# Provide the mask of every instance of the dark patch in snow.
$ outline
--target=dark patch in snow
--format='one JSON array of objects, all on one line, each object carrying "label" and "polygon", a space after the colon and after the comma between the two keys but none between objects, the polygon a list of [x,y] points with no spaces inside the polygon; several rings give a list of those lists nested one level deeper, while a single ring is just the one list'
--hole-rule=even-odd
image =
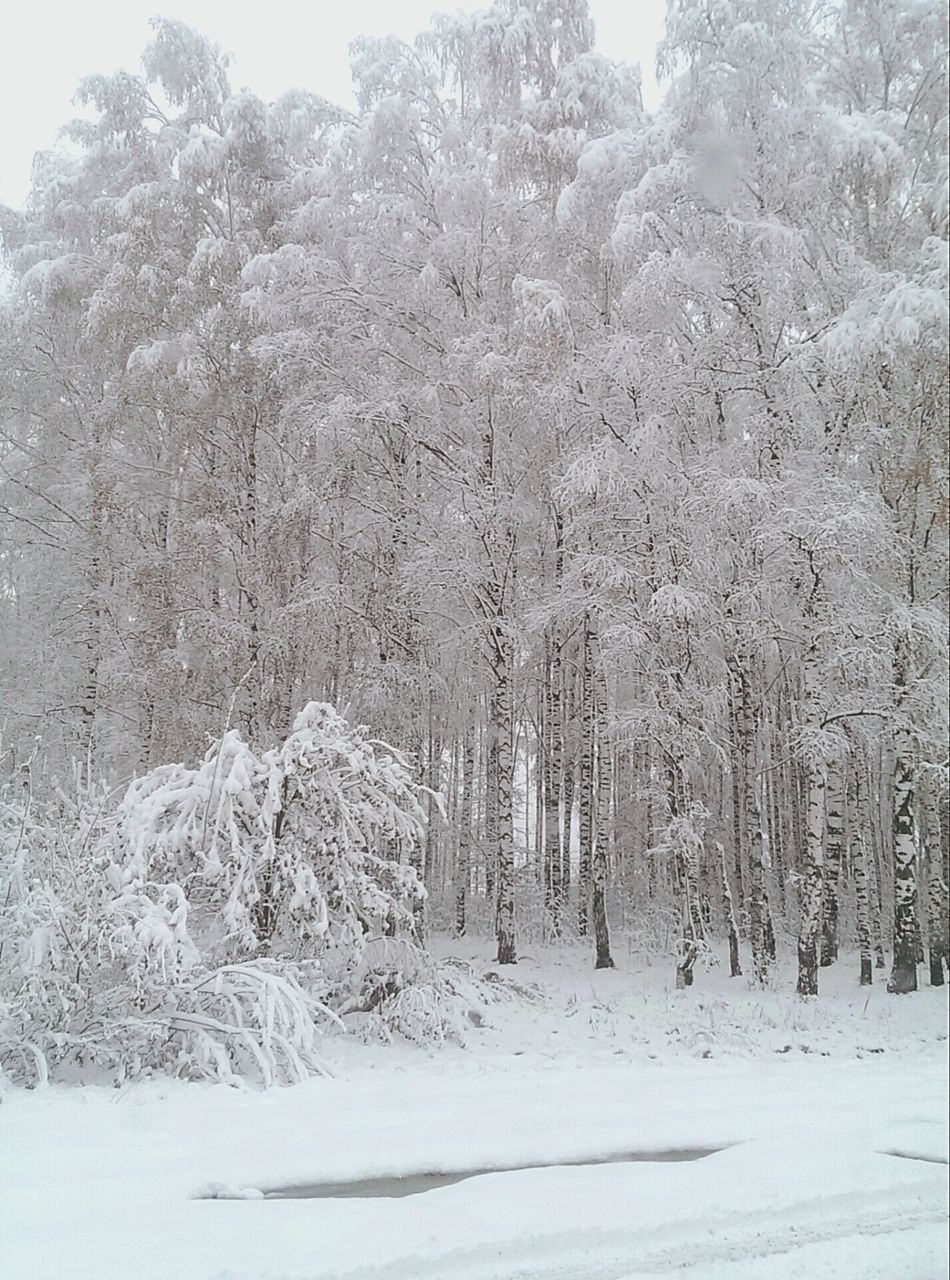
[{"label": "dark patch in snow", "polygon": [[639,1162],[683,1162],[703,1159],[724,1148],[716,1147],[621,1153],[605,1156],[572,1158],[544,1163],[526,1163],[493,1168],[482,1168],[459,1171],[442,1171],[422,1172],[341,1182],[327,1182],[275,1188],[263,1193],[266,1199],[291,1198],[397,1198],[421,1193],[487,1174],[575,1166],[592,1166],[605,1164]]},{"label": "dark patch in snow", "polygon": [[912,1152],[893,1150],[879,1151],[879,1153],[897,1158],[913,1160],[946,1166],[950,1163],[947,1157],[926,1155]]}]

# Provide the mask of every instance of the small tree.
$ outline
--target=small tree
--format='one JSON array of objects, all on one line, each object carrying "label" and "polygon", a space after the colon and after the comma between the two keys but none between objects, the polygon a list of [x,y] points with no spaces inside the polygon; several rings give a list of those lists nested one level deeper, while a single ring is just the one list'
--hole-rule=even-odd
[{"label": "small tree", "polygon": [[423,835],[421,792],[401,755],[346,722],[330,705],[309,703],[283,745],[258,754],[233,729],[226,732],[195,769],[181,764],[158,767],[131,783],[117,809],[106,813],[104,796],[85,796],[61,816],[35,814],[20,802],[0,808],[3,947],[0,951],[0,1066],[14,1077],[45,1076],[59,1064],[93,1062],[119,1077],[154,1068],[226,1079],[253,1073],[266,1084],[319,1070],[316,1039],[320,1024],[335,1019],[374,970],[367,943],[382,936],[413,935],[413,904],[426,892],[407,860]]},{"label": "small tree", "polygon": [[407,764],[395,750],[368,738],[364,727],[352,728],[329,704],[309,703],[297,717],[291,734],[281,746],[258,755],[234,729],[225,733],[194,770],[181,765],[161,766],[131,784],[120,807],[116,856],[109,873],[119,894],[144,893],[153,899],[181,888],[195,921],[192,928],[203,956],[224,960],[242,960],[265,956],[312,960],[332,953],[346,960],[370,933],[413,931],[412,903],[425,893],[408,859],[423,837],[424,810]]}]

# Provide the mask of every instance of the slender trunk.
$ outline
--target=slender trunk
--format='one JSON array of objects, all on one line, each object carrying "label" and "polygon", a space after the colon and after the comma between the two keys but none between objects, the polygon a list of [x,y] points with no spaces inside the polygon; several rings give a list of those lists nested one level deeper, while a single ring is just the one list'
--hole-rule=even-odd
[{"label": "slender trunk", "polygon": [[458,847],[456,873],[456,937],[462,937],[466,931],[467,902],[470,882],[470,869],[472,826],[472,795],[475,773],[475,748],[473,732],[467,729],[464,740],[461,787],[462,792],[458,823]]},{"label": "slender trunk", "polygon": [[782,817],[780,806],[774,756],[774,736],[770,743],[770,769],[766,777],[767,810],[769,819],[770,847],[773,869],[773,882],[776,888],[779,914],[787,920],[786,884],[786,863]]},{"label": "slender trunk", "polygon": [[860,986],[872,985],[872,930],[871,877],[869,871],[869,848],[866,825],[867,804],[867,780],[863,760],[852,757],[853,803],[849,806],[850,818],[850,843],[855,882],[856,906],[856,928],[860,962]]},{"label": "slender trunk", "polygon": [[545,905],[552,933],[556,938],[560,933],[560,914],[562,897],[561,880],[560,792],[562,766],[560,687],[561,679],[559,642],[555,634],[551,647],[551,660],[547,675],[545,754],[544,835],[544,881]]},{"label": "slender trunk", "polygon": [[[429,825],[428,819],[431,815],[431,798],[427,797],[426,811],[427,817],[423,838],[414,846],[410,855],[410,863],[416,871],[418,878],[426,887],[427,891],[431,891],[431,883],[429,879],[428,853]],[[413,902],[412,911],[414,922],[415,935],[420,945],[425,945],[427,924],[426,899],[421,897]],[[419,741],[416,755],[420,774],[425,766],[427,777],[430,764],[426,737],[422,736]]]},{"label": "slender trunk", "polygon": [[740,952],[738,928],[733,901],[728,879],[725,850],[722,844],[717,842],[719,855],[723,897],[723,908],[727,931],[729,947],[730,965],[730,977],[741,976]]},{"label": "slender trunk", "polygon": [[841,766],[837,761],[829,771],[827,788],[826,845],[822,900],[822,930],[820,956],[820,964],[824,967],[830,966],[838,957],[838,947],[839,889],[843,843],[843,795]]},{"label": "slender trunk", "polygon": [[745,758],[742,747],[743,735],[740,707],[740,694],[734,680],[730,703],[731,735],[732,829],[735,894],[740,917],[744,911],[745,903],[743,876],[742,851],[745,843],[743,828],[744,811],[743,800],[743,778]]},{"label": "slender trunk", "polygon": [[767,980],[769,964],[768,923],[769,917],[765,884],[763,819],[756,779],[756,752],[757,730],[750,678],[751,661],[748,654],[740,650],[737,654],[735,687],[738,691],[737,725],[738,743],[737,763],[741,773],[741,790],[744,814],[743,826],[748,848],[749,886],[748,901],[754,980],[761,984]]},{"label": "slender trunk", "polygon": [[[805,838],[802,862],[800,924],[798,944],[798,973],[797,992],[803,996],[816,996],[818,992],[818,940],[821,916],[825,814],[826,768],[824,762],[812,757],[806,762],[805,779]],[[806,726],[814,732],[818,729],[817,693],[819,654],[816,642],[812,639],[803,656],[802,684],[803,718]]]},{"label": "slender trunk", "polygon": [[676,970],[676,988],[692,986],[694,964],[701,951],[705,936],[702,919],[699,890],[699,864],[702,852],[702,840],[695,828],[690,785],[683,760],[679,758],[669,762],[667,774],[668,802],[676,851],[673,864],[678,873],[682,898],[681,913],[681,935]]},{"label": "slender trunk", "polygon": [[[643,770],[642,774],[644,795],[643,830],[643,847],[648,850],[653,848],[655,841],[653,799],[654,801],[654,773],[652,755],[648,741],[643,745]],[[655,855],[651,854],[647,857],[648,869],[648,897],[651,905],[656,901],[658,887],[657,860]]]},{"label": "slender trunk", "polygon": [[870,926],[875,969],[884,969],[886,965],[883,942],[881,889],[868,789],[870,770],[869,764],[862,764],[858,794],[860,803],[858,826],[864,838],[864,850],[868,884]]},{"label": "slender trunk", "polygon": [[512,793],[513,770],[512,731],[511,644],[502,623],[496,621],[492,629],[492,658],[494,681],[492,704],[492,730],[496,748],[495,756],[496,768],[495,788],[498,826],[495,864],[497,872],[495,921],[497,946],[497,964],[511,964],[516,962],[514,899],[514,872],[515,868]]},{"label": "slender trunk", "polygon": [[801,918],[798,947],[798,977],[797,990],[800,995],[810,996],[818,994],[818,938],[820,921],[823,873],[823,832],[825,817],[825,780],[824,767],[817,762],[808,767],[806,786],[806,843],[803,860],[804,868],[801,891]]},{"label": "slender trunk", "polygon": [[593,786],[594,730],[594,702],[590,640],[590,617],[585,613],[581,654],[581,714],[582,718],[580,760],[580,829],[579,833],[580,851],[578,882],[578,934],[583,937],[588,935],[592,871],[594,804]]},{"label": "slender trunk", "polygon": [[937,784],[933,777],[927,777],[924,786],[924,829],[928,879],[928,953],[930,986],[944,986],[944,966],[950,962],[948,918],[948,889],[943,875],[940,812]]},{"label": "slender trunk", "polygon": [[561,717],[560,728],[562,747],[563,805],[563,833],[559,881],[560,899],[559,917],[563,920],[572,878],[572,844],[575,785],[575,761],[573,727],[575,700],[573,696],[573,674],[572,663],[562,661],[563,695],[561,699]]},{"label": "slender trunk", "polygon": [[863,835],[857,831],[852,837],[851,846],[855,872],[856,894],[857,938],[860,960],[860,986],[872,985],[872,957],[866,847]]},{"label": "slender trunk", "polygon": [[560,887],[560,907],[559,916],[563,918],[572,880],[572,864],[574,799],[576,790],[575,772],[573,761],[569,761],[564,771],[563,791],[564,795],[563,809],[564,813],[563,820],[564,828],[561,854]]},{"label": "slender trunk", "polygon": [[493,906],[496,901],[496,887],[497,851],[499,828],[498,781],[498,739],[495,719],[496,711],[493,693],[488,702],[488,717],[483,738],[485,762],[484,831],[485,890],[487,899]]},{"label": "slender trunk", "polygon": [[596,821],[593,836],[592,865],[592,919],[595,941],[595,969],[614,968],[614,963],[610,954],[609,929],[606,906],[606,890],[608,875],[608,845],[607,832],[609,820],[610,786],[610,755],[607,728],[607,704],[605,678],[599,659],[599,644],[595,621],[591,619],[588,643],[595,703],[597,756]]},{"label": "slender trunk", "polygon": [[103,597],[106,575],[105,534],[106,530],[107,494],[102,463],[100,430],[97,423],[88,472],[89,504],[89,535],[85,595],[80,608],[83,655],[80,706],[81,729],[78,754],[85,760],[88,781],[92,774],[97,744],[97,725],[99,706],[100,667],[103,643]]},{"label": "slender trunk", "polygon": [[894,927],[893,965],[887,988],[890,993],[903,994],[917,990],[917,911],[916,850],[914,812],[914,777],[911,762],[912,745],[901,737],[898,744],[895,762],[893,834],[894,846]]}]

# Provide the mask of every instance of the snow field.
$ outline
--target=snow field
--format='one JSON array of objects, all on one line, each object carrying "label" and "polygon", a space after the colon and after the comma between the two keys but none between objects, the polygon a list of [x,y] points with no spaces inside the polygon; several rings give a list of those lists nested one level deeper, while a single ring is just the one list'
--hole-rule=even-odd
[{"label": "snow field", "polygon": [[[539,984],[544,999],[494,1004],[467,1044],[425,1052],[406,1045],[375,1046],[334,1038],[326,1053],[338,1076],[262,1093],[157,1078],[122,1090],[68,1087],[6,1094],[0,1113],[4,1157],[0,1169],[0,1274],[23,1280],[457,1280],[616,1280],[675,1272],[695,1280],[808,1277],[859,1280],[935,1280],[945,1269],[946,1162],[946,1000],[939,991],[890,999],[877,988],[854,999],[843,969],[828,976],[827,1019],[788,995],[784,976],[763,996],[713,970],[687,992],[673,993],[671,965],[637,960],[642,971],[589,972],[582,951],[525,957],[515,976]],[[559,1160],[619,1152],[724,1147],[698,1162],[556,1167],[493,1173],[402,1199],[282,1200],[194,1198],[210,1192],[246,1196],[289,1184]],[[715,1001],[719,1021],[754,1024],[747,1002],[762,1011],[746,1045],[706,1046],[694,1033]],[[778,1052],[769,1040],[792,1029],[812,1051]]]}]

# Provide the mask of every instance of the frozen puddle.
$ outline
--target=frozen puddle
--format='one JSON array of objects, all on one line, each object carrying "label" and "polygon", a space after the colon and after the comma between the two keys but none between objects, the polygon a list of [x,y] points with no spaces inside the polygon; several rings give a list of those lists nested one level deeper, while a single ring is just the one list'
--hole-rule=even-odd
[{"label": "frozen puddle", "polygon": [[275,1188],[264,1193],[264,1198],[395,1198],[415,1195],[487,1174],[526,1170],[636,1162],[683,1162],[701,1160],[724,1148],[693,1148],[646,1152],[633,1152],[595,1157],[579,1157],[549,1162],[527,1163],[454,1171],[422,1172],[341,1182],[324,1182]]}]

